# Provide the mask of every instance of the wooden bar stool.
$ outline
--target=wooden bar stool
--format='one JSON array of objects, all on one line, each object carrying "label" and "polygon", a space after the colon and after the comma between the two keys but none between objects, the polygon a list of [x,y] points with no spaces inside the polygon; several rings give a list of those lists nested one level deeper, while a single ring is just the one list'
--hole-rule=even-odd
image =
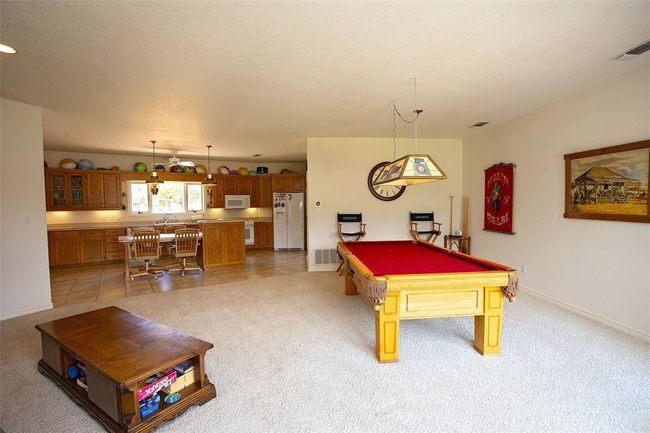
[{"label": "wooden bar stool", "polygon": [[137,230],[133,232],[133,254],[135,261],[144,261],[144,266],[136,270],[135,273],[131,273],[130,278],[132,280],[136,277],[152,274],[156,280],[159,274],[164,272],[162,267],[150,264],[159,259],[161,250],[160,241],[160,232],[156,230]]},{"label": "wooden bar stool", "polygon": [[175,257],[180,260],[180,262],[167,268],[169,273],[176,271],[180,271],[182,276],[184,276],[186,271],[191,270],[197,270],[202,271],[201,267],[196,262],[196,266],[187,266],[187,258],[193,257],[196,259],[198,250],[199,236],[199,229],[180,229],[175,231],[174,244],[172,250]]}]

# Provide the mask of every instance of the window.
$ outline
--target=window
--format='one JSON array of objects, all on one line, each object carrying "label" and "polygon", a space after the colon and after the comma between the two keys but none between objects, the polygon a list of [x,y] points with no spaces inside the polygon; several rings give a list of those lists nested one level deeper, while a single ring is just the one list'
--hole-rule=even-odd
[{"label": "window", "polygon": [[151,195],[149,185],[140,181],[132,181],[130,184],[130,210],[134,213],[174,213],[195,212],[204,210],[203,188],[200,183],[180,182],[174,182],[168,181],[158,185],[159,190],[157,195]]}]

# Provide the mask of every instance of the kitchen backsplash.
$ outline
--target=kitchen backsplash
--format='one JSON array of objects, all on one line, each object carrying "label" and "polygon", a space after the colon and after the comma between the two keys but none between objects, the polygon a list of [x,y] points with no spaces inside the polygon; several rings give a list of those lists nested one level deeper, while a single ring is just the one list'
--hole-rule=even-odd
[{"label": "kitchen backsplash", "polygon": [[[54,211],[46,212],[47,220],[47,224],[82,223],[107,222],[133,221],[144,222],[153,222],[162,219],[163,214],[146,214],[140,215],[132,214],[125,210],[100,210],[96,211]],[[197,213],[192,213],[174,214],[177,220],[182,221],[189,220],[225,218],[272,218],[272,208],[249,208],[247,209],[209,209],[203,212]]]}]

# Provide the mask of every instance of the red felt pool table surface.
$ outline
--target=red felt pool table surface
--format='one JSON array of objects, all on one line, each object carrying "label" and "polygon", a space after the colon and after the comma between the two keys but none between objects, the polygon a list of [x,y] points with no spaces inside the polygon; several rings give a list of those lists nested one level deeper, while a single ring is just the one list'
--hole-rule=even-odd
[{"label": "red felt pool table surface", "polygon": [[507,270],[508,268],[470,256],[449,251],[443,248],[421,242],[407,241],[362,241],[358,242],[344,242],[345,247],[367,267],[375,276],[394,275],[469,272],[480,272],[500,270]]}]

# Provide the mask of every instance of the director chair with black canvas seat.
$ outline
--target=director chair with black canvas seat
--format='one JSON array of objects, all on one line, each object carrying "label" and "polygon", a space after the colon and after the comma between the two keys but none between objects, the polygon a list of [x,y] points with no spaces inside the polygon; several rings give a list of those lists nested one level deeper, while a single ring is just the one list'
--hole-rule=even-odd
[{"label": "director chair with black canvas seat", "polygon": [[441,223],[434,222],[434,213],[420,213],[410,212],[410,233],[414,240],[420,240],[429,243],[434,243],[441,233]]},{"label": "director chair with black canvas seat", "polygon": [[[366,235],[366,225],[363,221],[362,213],[337,213],[337,235],[341,242],[352,241],[358,241]],[[338,273],[344,264],[342,260],[337,269]]]},{"label": "director chair with black canvas seat", "polygon": [[160,238],[160,232],[157,230],[137,230],[133,232],[133,258],[137,261],[141,261],[145,264],[130,275],[131,281],[136,277],[152,274],[156,280],[158,277],[158,273],[164,273],[162,266],[151,265],[151,263],[159,259],[161,251]]}]

